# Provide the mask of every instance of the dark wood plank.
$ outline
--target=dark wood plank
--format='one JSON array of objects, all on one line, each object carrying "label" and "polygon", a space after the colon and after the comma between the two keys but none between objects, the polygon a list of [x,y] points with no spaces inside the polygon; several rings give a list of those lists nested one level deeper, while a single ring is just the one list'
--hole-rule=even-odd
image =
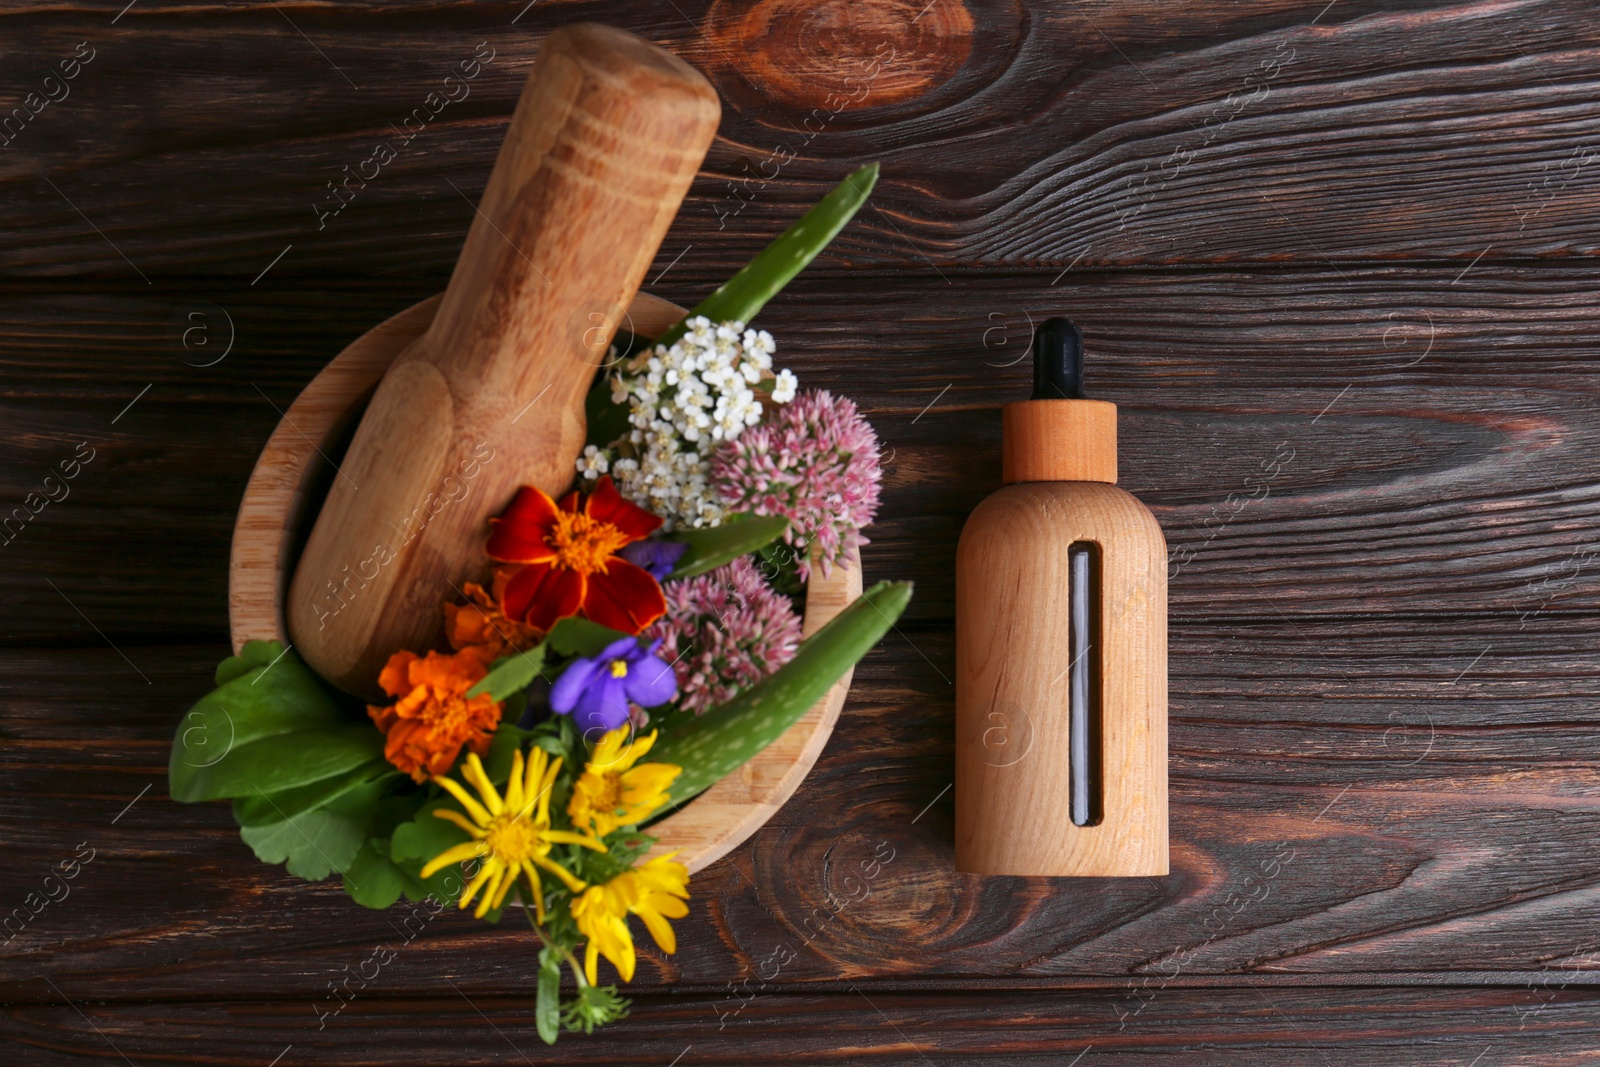
[{"label": "dark wood plank", "polygon": [[540,1043],[531,1025],[531,997],[483,994],[422,1000],[357,998],[319,1029],[315,1003],[301,1000],[165,1004],[86,1004],[68,984],[37,982],[49,1001],[7,1008],[0,1020],[11,1063],[24,1067],[93,1063],[265,1065],[280,1054],[294,1064],[711,1063],[927,1064],[932,1063],[1075,1064],[1079,1067],[1164,1067],[1178,1061],[1240,1067],[1276,1067],[1288,1063],[1336,1063],[1344,1067],[1570,1067],[1589,1063],[1600,1034],[1600,993],[1554,978],[1510,988],[1284,990],[1269,983],[1238,990],[1164,989],[1133,1017],[1116,991],[1093,990],[894,993],[846,986],[829,993],[756,995],[736,1017],[725,1015],[732,1000],[700,995],[639,998],[625,1026],[595,1038],[568,1036],[551,1050]]},{"label": "dark wood plank", "polygon": [[[1508,618],[1180,623],[1172,629],[1173,874],[1165,878],[1113,880],[980,879],[954,872],[951,859],[953,702],[948,631],[911,630],[868,655],[834,737],[798,794],[745,846],[694,880],[695,904],[674,957],[644,952],[638,986],[719,986],[784,949],[784,983],[990,975],[1017,979],[1094,974],[1134,989],[1174,975],[1397,975],[1435,982],[1442,971],[1529,972],[1582,959],[1598,948],[1588,916],[1599,896],[1600,754],[1594,715],[1600,679],[1592,654],[1600,619],[1547,614],[1519,629]],[[253,860],[224,805],[178,806],[163,797],[167,743],[184,707],[203,690],[221,646],[124,647],[148,686],[114,650],[0,652],[0,735],[6,738],[0,818],[10,829],[0,902],[15,909],[81,841],[97,851],[63,902],[49,906],[0,947],[0,999],[30,998],[28,980],[42,970],[89,997],[314,996],[377,943],[396,940],[408,910],[361,911],[333,885],[310,886]],[[526,977],[527,937],[451,914],[419,923],[388,988],[450,994],[444,975],[473,995]],[[1028,758],[1025,723],[995,743],[996,760]]]},{"label": "dark wood plank", "polygon": [[[119,278],[222,271],[249,280],[277,259],[272,275],[443,272],[451,265],[531,59],[549,28],[577,18],[615,22],[674,49],[707,71],[727,103],[722,133],[658,262],[663,268],[683,250],[723,269],[742,260],[856,164],[880,159],[885,176],[874,204],[824,261],[830,265],[1102,265],[1398,259],[1459,260],[1592,255],[1596,152],[1590,139],[1600,100],[1593,75],[1600,30],[1579,0],[1550,0],[1504,9],[1431,0],[1396,11],[1372,1],[1281,0],[1253,5],[956,0],[858,5],[850,0],[674,3],[653,5],[458,3],[240,4],[141,3],[118,19],[102,7],[25,2],[7,6],[8,112],[83,41],[95,52],[63,98],[16,130],[1,159],[0,270],[13,275],[104,274]],[[496,56],[450,103],[428,100],[482,41]],[[398,125],[418,108],[438,110],[406,143]],[[362,166],[382,141],[399,155],[381,170]]]},{"label": "dark wood plank", "polygon": [[[1155,509],[1171,546],[1173,618],[1408,612],[1527,614],[1600,608],[1592,517],[1600,489],[1592,463],[1600,442],[1593,269],[1484,269],[1455,285],[1456,272],[1403,269],[1255,273],[1191,272],[999,276],[963,275],[958,287],[879,275],[862,301],[862,281],[804,278],[762,314],[804,384],[845,392],[861,402],[886,442],[886,499],[865,558],[872,575],[917,580],[912,619],[949,619],[955,542],[966,515],[999,481],[999,404],[1026,394],[1028,323],[1062,312],[1082,322],[1091,342],[1091,393],[1120,403],[1123,484]],[[120,640],[219,633],[224,627],[226,561],[232,520],[251,465],[284,406],[343,343],[432,288],[363,282],[296,290],[194,285],[54,293],[27,284],[0,295],[0,313],[13,327],[0,341],[0,416],[11,430],[0,447],[0,503],[15,509],[83,441],[97,452],[63,501],[49,505],[4,548],[2,635],[8,640],[97,642],[94,626]],[[683,274],[658,288],[689,303],[715,280]],[[235,348],[216,366],[201,367],[221,353],[230,325]]]},{"label": "dark wood plank", "polygon": [[[23,504],[51,471],[93,449],[70,493],[0,543],[0,815],[8,848],[0,872],[0,1035],[7,1063],[862,1062],[1557,1065],[1592,1062],[1600,1040],[1596,945],[1600,587],[1594,568],[1599,320],[1593,308],[1600,28],[1578,0],[1495,5],[1289,0],[1247,5],[957,0],[698,0],[639,6],[451,1],[24,3],[0,11],[9,74],[0,120],[83,42],[95,50],[65,98],[0,136],[0,510]],[[721,135],[649,277],[661,295],[692,303],[856,164],[884,163],[875,204],[764,319],[804,383],[855,395],[885,436],[888,490],[868,572],[919,582],[912,617],[863,663],[841,726],[801,791],[749,843],[699,877],[677,955],[642,950],[634,1019],[550,1053],[532,1034],[529,939],[455,914],[374,913],[254,862],[223,805],[180,806],[163,797],[168,738],[224,649],[226,549],[239,491],[279,412],[334,351],[385,316],[442,287],[539,40],[578,17],[617,22],[675,49],[708,72],[727,104]],[[1092,391],[1122,405],[1124,483],[1155,508],[1172,545],[1172,876],[1090,883],[965,877],[951,869],[951,567],[961,520],[998,480],[998,404],[1024,393],[1029,325],[1057,312],[1084,323],[1095,359]],[[456,69],[493,48],[494,60],[335,215],[331,189]],[[398,954],[338,1015],[332,991],[381,945]],[[69,896],[29,915],[52,867],[91,848]],[[1030,759],[1025,724],[1012,724],[994,758]]]}]

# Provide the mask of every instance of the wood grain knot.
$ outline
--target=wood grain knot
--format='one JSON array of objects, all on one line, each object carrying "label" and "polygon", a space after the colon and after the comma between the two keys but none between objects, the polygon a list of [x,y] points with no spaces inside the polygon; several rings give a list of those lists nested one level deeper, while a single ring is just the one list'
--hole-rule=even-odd
[{"label": "wood grain knot", "polygon": [[[916,969],[916,962],[904,950],[908,943],[927,951],[946,950],[974,938],[986,941],[996,930],[1009,931],[1021,921],[1011,897],[996,898],[966,891],[967,877],[953,871],[949,843],[883,808],[865,804],[859,811],[837,813],[841,818],[775,830],[770,822],[756,856],[756,877],[769,911],[788,929],[788,945],[831,961],[834,966],[865,973]],[[975,902],[982,898],[984,910],[980,915]]]},{"label": "wood grain knot", "polygon": [[739,73],[776,101],[835,114],[914,99],[945,83],[961,69],[971,52],[974,18],[961,0],[815,0],[716,0],[707,18],[705,34],[714,54],[729,58]]}]

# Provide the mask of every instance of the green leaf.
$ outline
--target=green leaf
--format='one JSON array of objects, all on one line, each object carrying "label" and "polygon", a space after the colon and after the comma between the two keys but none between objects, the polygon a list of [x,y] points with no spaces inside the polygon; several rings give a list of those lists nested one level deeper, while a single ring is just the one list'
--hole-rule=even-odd
[{"label": "green leaf", "polygon": [[797,274],[817,256],[854,216],[872,191],[880,169],[875,162],[851,174],[728,281],[693,309],[688,316],[657,338],[659,344],[670,345],[685,334],[687,318],[702,314],[715,323],[736,320],[748,323]]},{"label": "green leaf", "polygon": [[553,1045],[557,1041],[560,1031],[560,983],[561,975],[559,958],[549,947],[540,950],[540,966],[537,984],[536,1017],[537,1032],[545,1043]]},{"label": "green leaf", "polygon": [[264,826],[243,827],[239,833],[261,861],[270,864],[286,863],[289,873],[309,881],[320,881],[334,871],[345,871],[367,838],[365,821],[336,813],[324,808],[303,813],[285,821]]},{"label": "green leaf", "polygon": [[448,809],[464,815],[464,808],[452,797],[446,796],[425,803],[417,812],[414,818],[395,827],[390,838],[390,858],[424,887],[427,893],[444,902],[454,903],[466,885],[459,865],[450,865],[423,879],[420,874],[422,868],[435,857],[446,850],[470,839],[469,835],[457,826],[432,814],[435,810]]},{"label": "green leaf", "polygon": [[238,654],[225,658],[218,666],[215,673],[215,684],[220,687],[258,667],[265,667],[278,658],[283,652],[283,647],[280,642],[252,640],[246,642]]},{"label": "green leaf", "polygon": [[415,860],[422,866],[444,851],[469,839],[469,835],[457,825],[433,815],[436,810],[447,809],[465,815],[464,809],[454,798],[446,796],[426,803],[418,811],[413,819],[396,827],[391,836],[391,858],[396,861]]},{"label": "green leaf", "polygon": [[736,518],[732,516],[721,525],[705,529],[686,530],[673,535],[667,539],[686,543],[689,547],[673,568],[668,580],[678,580],[696,576],[714,569],[742,556],[755,552],[782,538],[789,528],[788,520],[782,516],[762,516],[748,515]]},{"label": "green leaf", "polygon": [[185,794],[174,798],[187,801],[259,796],[313,783],[351,770],[382,756],[385,737],[369,724],[296,731],[262,738],[247,745],[236,745],[227,756],[211,766],[192,769],[184,780]]},{"label": "green leaf", "polygon": [[267,825],[319,807],[353,790],[371,782],[398,777],[400,773],[381,757],[363,763],[349,771],[306,785],[271,793],[257,793],[236,797],[233,802],[233,815],[241,826]]},{"label": "green leaf", "polygon": [[486,774],[492,783],[499,785],[509,780],[514,757],[531,734],[511,723],[502,722],[492,737],[487,755],[482,760]]},{"label": "green leaf", "polygon": [[[262,740],[293,732],[337,728],[350,721],[332,695],[291,651],[261,663],[275,643],[252,643],[240,656],[224,661],[217,673],[231,678],[197,701],[179,724],[169,759],[169,794],[176,800],[187,803],[253,793],[249,779],[237,793],[241,777],[231,771],[232,765],[248,762],[244,753]],[[296,781],[275,780],[275,784],[260,783],[267,792],[315,780],[307,775]],[[361,763],[359,759],[316,775],[323,778]]]},{"label": "green leaf", "polygon": [[605,448],[631,430],[629,405],[613,403],[609,372],[603,370],[597,377],[585,399],[587,430],[586,444],[594,444],[598,447]]},{"label": "green leaf", "polygon": [[366,842],[343,872],[343,882],[346,893],[357,903],[368,908],[382,910],[394,904],[402,894],[413,900],[419,899],[427,892],[421,882],[388,857],[387,841],[379,839],[376,843],[372,840]]},{"label": "green leaf", "polygon": [[570,732],[570,716],[558,715],[538,724],[527,733],[533,744],[553,756],[561,756],[570,768],[573,762],[572,743],[563,730],[564,725]]},{"label": "green leaf", "polygon": [[321,806],[276,823],[241,827],[240,835],[262,861],[270,864],[285,863],[290,873],[310,881],[320,881],[334,871],[344,872],[373,833],[389,784],[384,778],[366,782]]},{"label": "green leaf", "polygon": [[605,986],[580,985],[566,1007],[563,1018],[568,1031],[592,1034],[595,1028],[626,1017],[629,1012],[630,1000],[620,996],[615,985]]},{"label": "green leaf", "polygon": [[796,610],[803,615],[806,592],[806,581],[799,576],[799,566],[805,549],[798,550],[785,542],[775,542],[760,550],[757,554],[755,565],[761,576],[774,591],[790,598],[795,604]]},{"label": "green leaf", "polygon": [[595,657],[610,644],[629,635],[606,627],[587,619],[571,616],[558,621],[550,631],[545,642],[554,651],[563,656]]},{"label": "green leaf", "polygon": [[912,584],[879,582],[799,646],[793,660],[732,700],[672,730],[651,750],[651,761],[678,765],[684,769],[670,787],[670,803],[677,804],[691,798],[743,764],[778,737],[820,699],[833,684],[885,635],[910,601]]},{"label": "green leaf", "polygon": [[499,660],[488,674],[469,689],[466,695],[472,697],[487,693],[495,702],[503,701],[515,693],[525,689],[540,672],[546,657],[548,642],[542,642],[533,649]]}]

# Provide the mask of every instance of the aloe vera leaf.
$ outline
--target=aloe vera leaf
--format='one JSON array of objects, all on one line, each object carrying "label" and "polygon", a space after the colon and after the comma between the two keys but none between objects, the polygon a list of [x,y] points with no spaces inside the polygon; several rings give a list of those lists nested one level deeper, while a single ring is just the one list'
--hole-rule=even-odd
[{"label": "aloe vera leaf", "polygon": [[822,251],[854,216],[870,194],[878,178],[879,164],[871,163],[853,172],[738,272],[691,311],[687,317],[668,329],[656,342],[668,346],[685,334],[687,319],[700,314],[717,323],[733,320],[749,323],[764,306]]},{"label": "aloe vera leaf", "polygon": [[741,766],[778,737],[818,701],[830,687],[886,634],[912,598],[911,582],[877,583],[821,629],[801,643],[793,660],[773,674],[722,705],[675,727],[650,753],[650,761],[677,765],[683,769],[670,788],[669,807],[691,798]]}]

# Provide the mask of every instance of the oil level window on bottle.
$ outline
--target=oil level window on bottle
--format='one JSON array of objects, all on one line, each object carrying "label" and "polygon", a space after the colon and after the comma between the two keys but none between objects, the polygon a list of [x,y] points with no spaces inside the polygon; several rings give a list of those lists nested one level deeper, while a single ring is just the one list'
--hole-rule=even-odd
[{"label": "oil level window on bottle", "polygon": [[1100,558],[1099,545],[1080,541],[1069,545],[1069,603],[1070,607],[1068,687],[1070,821],[1076,826],[1092,826],[1101,822],[1101,757],[1099,593]]}]

